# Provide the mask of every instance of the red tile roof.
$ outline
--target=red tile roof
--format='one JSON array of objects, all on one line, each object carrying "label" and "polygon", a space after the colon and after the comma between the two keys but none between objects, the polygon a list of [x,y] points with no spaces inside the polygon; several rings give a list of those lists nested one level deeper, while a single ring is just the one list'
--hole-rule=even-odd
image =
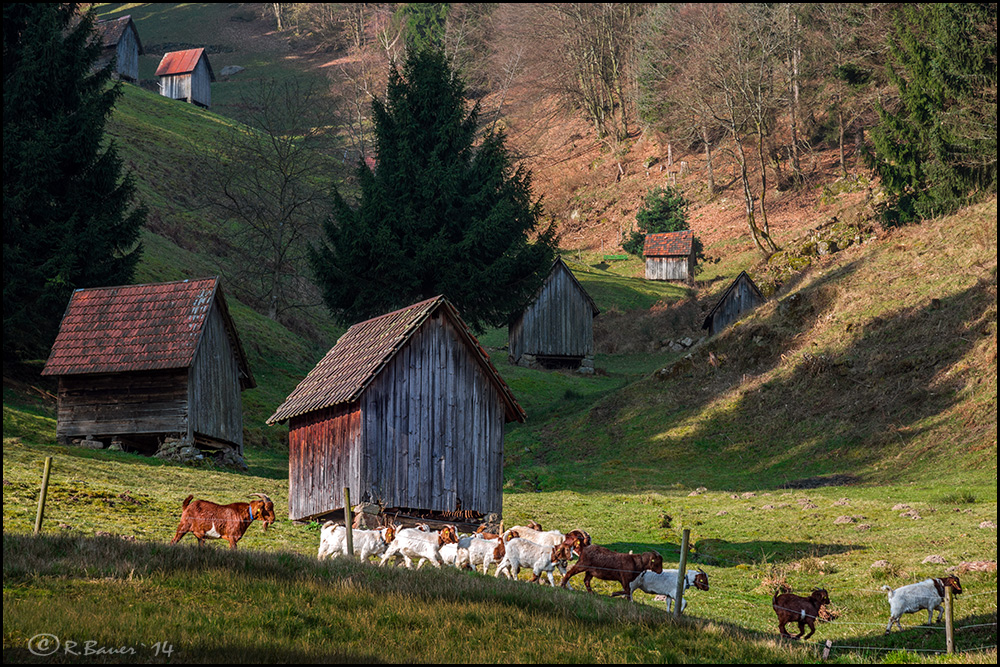
[{"label": "red tile roof", "polygon": [[692,252],[693,234],[692,230],[683,230],[683,231],[663,233],[647,234],[645,239],[644,252],[644,257],[687,256]]},{"label": "red tile roof", "polygon": [[441,295],[352,326],[286,399],[266,422],[271,424],[338,404],[354,402],[392,358],[435,311],[443,308],[479,360],[481,366],[496,386],[505,403],[508,420],[524,421],[524,413],[478,341],[461,318],[454,306]]},{"label": "red tile roof", "polygon": [[205,52],[204,48],[197,48],[188,50],[165,53],[155,73],[156,76],[167,76],[191,73],[196,67],[201,58],[205,57],[210,74],[211,80],[215,81],[215,78]]},{"label": "red tile roof", "polygon": [[[230,318],[216,277],[167,283],[134,285],[76,290],[71,297],[42,375],[60,375],[90,373],[107,373],[178,368],[185,368],[192,365],[203,327],[214,301],[218,298],[225,318]],[[243,387],[255,386],[237,338],[233,348],[245,376]],[[235,330],[228,321],[234,338]]]}]

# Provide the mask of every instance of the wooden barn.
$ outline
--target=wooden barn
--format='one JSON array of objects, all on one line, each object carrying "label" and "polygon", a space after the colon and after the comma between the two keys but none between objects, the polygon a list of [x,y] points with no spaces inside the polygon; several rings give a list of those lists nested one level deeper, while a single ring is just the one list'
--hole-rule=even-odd
[{"label": "wooden barn", "polygon": [[509,363],[529,366],[578,368],[582,372],[593,372],[594,338],[593,320],[600,312],[595,303],[560,256],[555,261],[550,272],[539,291],[530,303],[509,325]]},{"label": "wooden barn", "polygon": [[216,79],[204,48],[197,48],[183,51],[169,52],[164,55],[155,73],[160,79],[160,93],[172,99],[180,99],[207,108],[211,105],[211,85]]},{"label": "wooden barn", "polygon": [[404,516],[459,517],[469,521],[502,510],[504,423],[524,420],[524,413],[485,352],[451,303],[439,296],[352,326],[270,417],[268,423],[289,422],[289,517],[293,520],[317,519],[344,510],[343,488],[348,488],[352,502],[367,501]]},{"label": "wooden barn", "polygon": [[139,56],[144,53],[136,27],[130,16],[125,16],[120,18],[95,22],[95,29],[101,38],[104,48],[104,53],[97,64],[102,67],[108,62],[115,58],[115,73],[120,79],[133,83],[137,83],[139,78]]},{"label": "wooden barn", "polygon": [[675,281],[692,282],[695,268],[695,252],[693,238],[693,232],[689,230],[675,232],[647,234],[644,245],[645,269],[645,278],[649,280]]},{"label": "wooden barn", "polygon": [[42,375],[58,377],[57,438],[64,443],[90,436],[99,441],[116,441],[126,450],[152,455],[168,437],[208,450],[234,449],[242,456],[243,440],[241,391],[256,386],[217,278],[173,282],[75,290],[70,300]]},{"label": "wooden barn", "polygon": [[701,329],[707,329],[710,336],[722,330],[751,310],[763,303],[765,299],[759,289],[746,272],[742,272],[725,291],[717,303],[708,314]]}]

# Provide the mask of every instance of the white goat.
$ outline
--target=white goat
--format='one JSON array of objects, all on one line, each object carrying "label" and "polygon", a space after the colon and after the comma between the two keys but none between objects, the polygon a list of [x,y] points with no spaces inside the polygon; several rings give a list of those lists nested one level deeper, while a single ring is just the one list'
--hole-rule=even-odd
[{"label": "white goat", "polygon": [[[654,595],[661,595],[666,597],[667,611],[670,612],[676,596],[679,570],[673,569],[657,573],[646,569],[630,582],[630,595],[639,590]],[[689,571],[685,572],[684,583],[684,591],[693,586],[700,590],[709,590],[708,578],[706,572],[700,571]],[[687,600],[682,598],[681,605],[682,613],[687,605]],[[613,593],[613,595],[624,595],[624,591]]]},{"label": "white goat", "polygon": [[494,555],[495,549],[500,542],[500,538],[484,539],[474,535],[472,539],[462,538],[458,544],[458,551],[455,566],[459,568],[466,568],[477,569],[480,564],[483,568],[483,574],[487,574],[489,565],[496,563]]},{"label": "white goat", "polygon": [[542,572],[546,573],[551,586],[554,586],[553,570],[559,565],[564,572],[569,554],[569,547],[565,545],[551,546],[538,544],[523,538],[512,538],[503,545],[504,553],[496,569],[495,576],[499,577],[502,571],[510,578],[517,579],[521,567],[531,568],[534,575],[530,582],[538,582]]},{"label": "white goat", "polygon": [[384,565],[390,558],[403,558],[407,568],[412,569],[412,559],[426,559],[437,568],[441,567],[440,549],[443,545],[457,542],[457,532],[453,526],[446,526],[437,532],[429,532],[414,528],[410,528],[399,530],[380,561],[380,565]]},{"label": "white goat", "polygon": [[894,590],[887,586],[881,587],[888,592],[888,600],[890,607],[890,617],[885,634],[889,634],[894,622],[901,631],[900,617],[905,613],[914,613],[926,608],[928,612],[928,625],[932,624],[933,610],[938,609],[938,623],[943,615],[943,605],[945,593],[945,586],[951,586],[955,594],[963,593],[958,576],[950,576],[942,578],[930,578],[917,583],[903,586]]},{"label": "white goat", "polygon": [[[385,552],[395,533],[395,528],[391,526],[377,530],[352,529],[352,539],[355,553],[363,561],[367,561],[369,557],[379,555]],[[343,554],[347,554],[346,528],[331,521],[324,523],[321,533],[321,540],[317,558],[322,559],[326,557],[333,558]]]}]

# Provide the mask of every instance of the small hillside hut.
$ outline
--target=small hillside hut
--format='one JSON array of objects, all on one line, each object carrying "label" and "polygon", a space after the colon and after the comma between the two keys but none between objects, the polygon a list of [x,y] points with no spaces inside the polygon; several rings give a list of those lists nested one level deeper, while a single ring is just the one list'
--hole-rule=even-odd
[{"label": "small hillside hut", "polygon": [[164,55],[155,73],[160,79],[160,93],[170,98],[183,100],[207,108],[211,106],[211,85],[216,79],[204,48],[197,48],[183,51],[169,52]]},{"label": "small hillside hut", "polygon": [[227,450],[242,455],[243,441],[241,391],[256,386],[217,278],[173,282],[76,290],[71,297],[42,375],[58,377],[57,438],[65,444],[91,436],[99,442],[117,442],[124,450],[152,454],[168,439],[216,452]]},{"label": "small hillside hut", "polygon": [[139,56],[144,53],[136,27],[130,16],[125,16],[121,18],[95,22],[95,29],[101,38],[104,48],[103,54],[97,65],[102,67],[115,58],[115,73],[118,78],[133,83],[137,83],[139,76]]},{"label": "small hillside hut", "polygon": [[509,325],[509,363],[525,366],[577,368],[582,372],[593,373],[594,337],[593,320],[600,312],[595,303],[560,256],[555,261],[550,272],[539,291],[530,303]]},{"label": "small hillside hut", "polygon": [[649,280],[675,281],[692,282],[695,266],[695,255],[693,239],[693,233],[690,229],[676,232],[646,234],[644,248],[645,265],[645,278]]},{"label": "small hillside hut", "polygon": [[504,423],[524,420],[524,413],[485,352],[451,303],[439,296],[352,326],[270,417],[268,423],[289,422],[289,517],[293,520],[312,520],[344,510],[344,487],[349,489],[352,502],[364,501],[380,505],[385,512],[400,512],[405,516],[470,520],[502,510]]},{"label": "small hillside hut", "polygon": [[701,329],[707,329],[710,335],[714,335],[740,318],[744,314],[762,304],[765,300],[761,292],[746,272],[742,272],[725,291],[717,303],[708,314]]}]

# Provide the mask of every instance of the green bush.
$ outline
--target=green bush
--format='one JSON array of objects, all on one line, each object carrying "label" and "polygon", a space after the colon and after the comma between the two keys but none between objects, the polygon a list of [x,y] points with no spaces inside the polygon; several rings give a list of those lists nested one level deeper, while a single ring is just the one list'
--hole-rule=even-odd
[{"label": "green bush", "polygon": [[668,187],[656,187],[647,192],[644,202],[636,214],[639,231],[633,232],[624,232],[621,245],[625,251],[633,255],[642,256],[645,237],[647,233],[659,233],[680,231],[689,229],[688,214],[690,203],[677,188]]}]

